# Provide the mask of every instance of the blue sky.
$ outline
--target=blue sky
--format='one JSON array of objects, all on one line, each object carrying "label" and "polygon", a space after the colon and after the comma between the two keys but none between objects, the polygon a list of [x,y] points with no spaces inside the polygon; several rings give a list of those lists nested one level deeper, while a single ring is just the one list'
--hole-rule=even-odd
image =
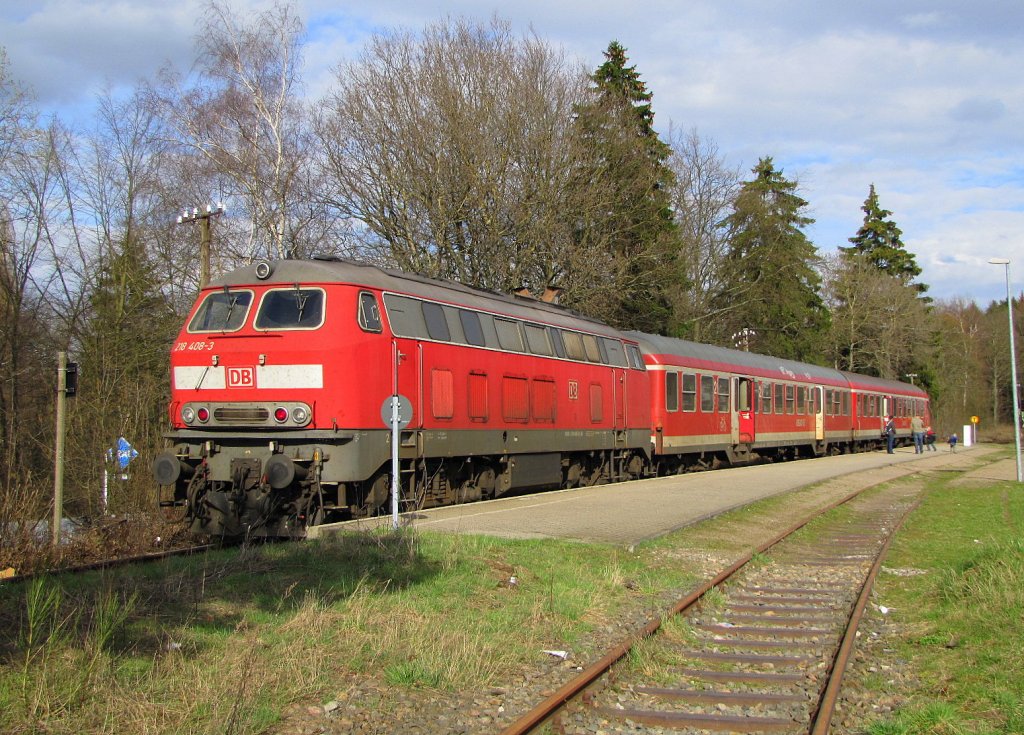
[{"label": "blue sky", "polygon": [[[604,0],[488,4],[484,2],[385,0],[370,3],[345,0],[299,0],[294,3],[309,27],[305,76],[309,96],[319,96],[329,87],[333,65],[356,57],[371,34],[398,27],[415,30],[445,17],[506,18],[521,32],[532,31],[591,70],[602,61],[601,52],[613,38],[621,42],[653,93],[657,127],[665,134],[671,125],[712,139],[728,162],[748,173],[761,156],[772,156],[787,177],[796,180],[816,222],[807,233],[824,253],[846,244],[863,220],[860,210],[872,182],[917,260],[934,297],[976,299],[982,304],[1005,295],[1004,270],[987,263],[989,257],[1010,257],[1014,291],[1024,290],[1024,4],[1021,0],[864,0],[856,4],[845,0],[651,0],[641,6]],[[192,64],[193,40],[202,23],[202,3],[194,0],[3,0],[0,4],[0,44],[7,50],[14,75],[35,90],[40,108],[68,119],[88,115],[103,84],[128,87],[169,60],[183,69]],[[246,14],[269,5],[261,0],[234,0],[233,7]]]}]

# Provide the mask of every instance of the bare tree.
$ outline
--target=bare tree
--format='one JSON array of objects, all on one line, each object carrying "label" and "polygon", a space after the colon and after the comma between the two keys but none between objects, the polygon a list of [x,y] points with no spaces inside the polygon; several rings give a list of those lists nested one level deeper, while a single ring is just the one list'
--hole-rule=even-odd
[{"label": "bare tree", "polygon": [[[313,206],[318,198],[311,194],[308,112],[301,98],[301,59],[303,25],[291,5],[278,4],[244,23],[223,0],[212,0],[204,7],[202,30],[197,34],[198,56],[193,84],[186,84],[177,70],[164,69],[158,85],[151,90],[156,104],[177,141],[191,152],[192,173],[207,181],[208,194],[227,200],[232,216],[230,222],[219,222],[221,255],[230,261],[248,261],[261,256],[283,257],[307,254],[322,241],[329,226],[322,209]],[[182,204],[190,209],[195,202]]]},{"label": "bare tree", "polygon": [[342,217],[358,222],[359,245],[366,257],[413,271],[501,290],[523,285],[538,289],[554,281],[566,289],[566,301],[577,303],[608,287],[609,256],[587,233],[588,213],[600,207],[603,200],[591,182],[573,126],[573,114],[586,95],[586,74],[535,37],[514,38],[507,23],[496,19],[486,25],[460,20],[430,26],[419,36],[399,31],[374,38],[360,60],[338,67],[334,88],[320,107],[316,121],[331,204]]},{"label": "bare tree", "polygon": [[673,150],[669,163],[675,175],[671,193],[674,218],[679,231],[680,250],[676,261],[678,265],[677,286],[670,292],[673,297],[673,330],[695,340],[723,343],[730,335],[720,333],[720,322],[711,297],[723,288],[722,268],[727,251],[729,233],[723,224],[733,205],[741,178],[740,170],[727,165],[716,144],[709,139],[701,137],[694,128],[687,133],[675,130],[670,131],[669,143]]}]

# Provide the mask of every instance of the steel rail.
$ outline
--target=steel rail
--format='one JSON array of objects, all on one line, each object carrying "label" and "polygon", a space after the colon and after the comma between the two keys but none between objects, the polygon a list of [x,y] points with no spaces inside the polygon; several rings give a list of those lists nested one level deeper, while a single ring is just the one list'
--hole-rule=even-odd
[{"label": "steel rail", "polygon": [[894,526],[880,549],[872,566],[862,586],[859,596],[849,620],[841,643],[831,666],[826,687],[820,698],[818,709],[814,716],[810,735],[827,735],[841,689],[843,677],[853,652],[859,625],[862,619],[876,579],[896,534],[908,517],[921,504],[921,499],[917,499],[906,511]]}]

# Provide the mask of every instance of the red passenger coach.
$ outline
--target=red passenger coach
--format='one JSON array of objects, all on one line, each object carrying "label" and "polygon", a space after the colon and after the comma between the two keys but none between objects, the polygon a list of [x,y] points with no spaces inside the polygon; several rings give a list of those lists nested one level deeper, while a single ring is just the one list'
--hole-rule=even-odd
[{"label": "red passenger coach", "polygon": [[901,441],[910,436],[909,421],[914,412],[927,416],[927,394],[914,386],[742,351],[637,333],[626,333],[639,342],[651,379],[652,409],[652,442],[659,472],[675,472],[760,458],[783,459],[879,447],[884,423],[872,411],[894,410],[899,417],[898,432]]},{"label": "red passenger coach", "polygon": [[516,488],[572,486],[639,476],[650,463],[648,381],[637,343],[605,325],[543,301],[513,297],[343,261],[325,260],[259,263],[226,275],[203,290],[171,353],[170,448],[153,463],[156,482],[173,490],[165,505],[184,505],[194,532],[215,535],[303,536],[307,525],[376,513],[390,498],[390,431],[381,414],[396,389],[412,408],[412,418],[400,436],[401,494],[411,508],[498,496]]}]

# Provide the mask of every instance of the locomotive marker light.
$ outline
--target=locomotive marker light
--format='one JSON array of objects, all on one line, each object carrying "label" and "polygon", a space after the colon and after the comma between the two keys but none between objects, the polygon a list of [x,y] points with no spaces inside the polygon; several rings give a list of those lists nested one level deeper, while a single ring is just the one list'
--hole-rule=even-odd
[{"label": "locomotive marker light", "polygon": [[391,428],[392,480],[392,520],[393,530],[397,531],[399,527],[398,511],[399,501],[399,481],[400,477],[399,456],[399,449],[400,431],[410,424],[412,416],[412,403],[405,395],[396,394],[385,399],[381,408],[382,422]]},{"label": "locomotive marker light", "polygon": [[1017,380],[1015,345],[1014,338],[1014,327],[1011,295],[1010,290],[1010,260],[1006,258],[990,258],[988,262],[995,265],[1003,265],[1005,268],[1006,288],[1009,325],[1011,372],[1013,408],[1013,416],[1015,436],[1016,464],[1017,482],[1024,482],[1024,473],[1022,473],[1021,452],[1020,419]]}]

